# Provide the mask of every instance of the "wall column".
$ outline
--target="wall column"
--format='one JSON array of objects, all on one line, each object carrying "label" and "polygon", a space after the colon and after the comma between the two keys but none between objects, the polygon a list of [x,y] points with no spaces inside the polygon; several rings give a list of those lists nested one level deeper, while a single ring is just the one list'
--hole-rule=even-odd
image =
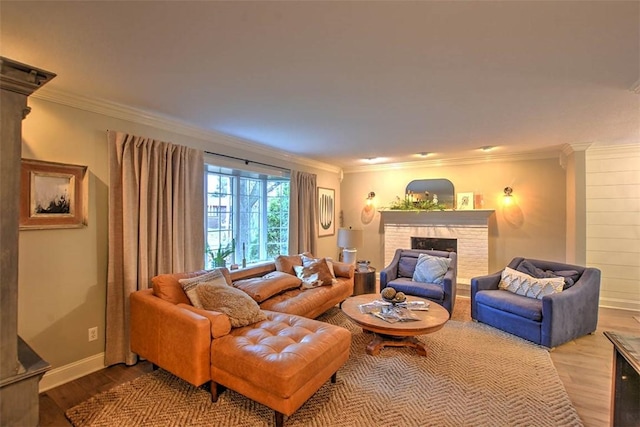
[{"label": "wall column", "polygon": [[2,200],[2,214],[0,218],[0,426],[37,426],[39,419],[39,409],[38,382],[50,366],[35,353],[17,334],[19,214],[21,153],[22,145],[22,121],[30,110],[27,104],[27,97],[56,75],[0,56],[0,200]]},{"label": "wall column", "polygon": [[572,144],[565,147],[561,160],[562,165],[566,171],[566,258],[565,262],[572,264],[586,266],[586,149],[592,144]]}]

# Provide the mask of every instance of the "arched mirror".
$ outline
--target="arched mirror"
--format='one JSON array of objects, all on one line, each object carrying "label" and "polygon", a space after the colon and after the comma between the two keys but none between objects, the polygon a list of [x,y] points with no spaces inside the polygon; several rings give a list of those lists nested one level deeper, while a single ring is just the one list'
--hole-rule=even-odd
[{"label": "arched mirror", "polygon": [[454,200],[454,187],[451,181],[447,179],[421,179],[412,181],[406,186],[405,194],[411,192],[414,197],[418,200],[425,198],[445,206],[445,209],[453,209],[455,205]]}]

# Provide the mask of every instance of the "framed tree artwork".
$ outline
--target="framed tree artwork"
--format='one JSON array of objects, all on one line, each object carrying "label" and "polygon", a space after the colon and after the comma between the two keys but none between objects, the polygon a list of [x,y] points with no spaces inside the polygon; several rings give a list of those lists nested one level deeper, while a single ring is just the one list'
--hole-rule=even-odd
[{"label": "framed tree artwork", "polygon": [[58,228],[81,228],[87,224],[87,188],[86,175],[87,167],[83,166],[41,161],[29,159],[22,159],[21,166],[20,225],[20,230]]},{"label": "framed tree artwork", "polygon": [[331,189],[318,187],[318,203],[317,207],[318,215],[318,235],[319,237],[335,235],[335,190]]}]

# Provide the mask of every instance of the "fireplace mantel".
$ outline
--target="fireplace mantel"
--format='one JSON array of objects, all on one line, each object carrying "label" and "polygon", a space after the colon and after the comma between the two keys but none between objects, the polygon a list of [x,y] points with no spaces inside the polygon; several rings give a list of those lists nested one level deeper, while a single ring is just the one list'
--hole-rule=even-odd
[{"label": "fireplace mantel", "polygon": [[455,210],[433,211],[425,211],[385,210],[380,210],[381,216],[383,224],[404,224],[411,225],[415,224],[424,225],[438,225],[442,226],[459,225],[466,225],[470,226],[477,225],[486,226],[489,218],[495,211],[493,210]]}]

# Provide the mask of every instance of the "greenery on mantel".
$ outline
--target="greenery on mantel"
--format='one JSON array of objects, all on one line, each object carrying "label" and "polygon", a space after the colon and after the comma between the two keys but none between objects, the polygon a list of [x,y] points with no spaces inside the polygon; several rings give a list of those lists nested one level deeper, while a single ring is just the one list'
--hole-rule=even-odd
[{"label": "greenery on mantel", "polygon": [[443,205],[427,199],[414,200],[410,197],[406,197],[402,199],[396,195],[396,199],[387,207],[381,208],[384,210],[421,211],[443,211],[447,208]]}]

